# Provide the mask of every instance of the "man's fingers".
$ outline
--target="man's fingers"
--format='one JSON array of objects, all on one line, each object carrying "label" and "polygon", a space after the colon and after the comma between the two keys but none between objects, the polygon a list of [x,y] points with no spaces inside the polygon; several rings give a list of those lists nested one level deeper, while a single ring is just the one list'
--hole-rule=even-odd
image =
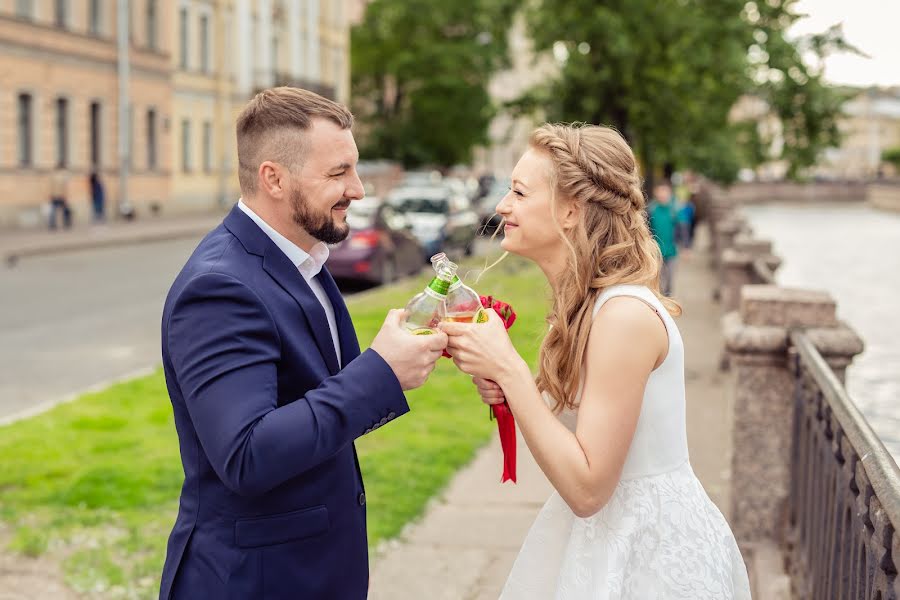
[{"label": "man's fingers", "polygon": [[430,335],[425,335],[419,336],[422,338],[423,344],[426,350],[434,351],[437,350],[443,351],[443,349],[447,347],[448,341],[448,336],[444,333],[440,331],[437,331]]},{"label": "man's fingers", "polygon": [[385,320],[385,324],[393,325],[398,327],[401,326],[407,315],[405,309],[392,309],[387,313]]}]

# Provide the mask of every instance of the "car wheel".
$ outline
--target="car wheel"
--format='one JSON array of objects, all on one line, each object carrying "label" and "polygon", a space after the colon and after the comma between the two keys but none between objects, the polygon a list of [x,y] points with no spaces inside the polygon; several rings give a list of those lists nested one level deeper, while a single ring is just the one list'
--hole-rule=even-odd
[{"label": "car wheel", "polygon": [[380,276],[380,281],[383,286],[391,283],[396,279],[396,267],[394,261],[391,259],[385,259],[382,264]]}]

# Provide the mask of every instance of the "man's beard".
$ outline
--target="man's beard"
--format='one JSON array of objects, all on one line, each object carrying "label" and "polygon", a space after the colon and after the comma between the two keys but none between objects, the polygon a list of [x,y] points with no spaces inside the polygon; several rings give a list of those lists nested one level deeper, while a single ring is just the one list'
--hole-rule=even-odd
[{"label": "man's beard", "polygon": [[[336,244],[346,239],[350,232],[349,225],[336,223],[331,214],[331,208],[326,215],[313,213],[304,194],[300,189],[296,189],[291,196],[292,214],[293,220],[308,233],[316,239],[327,244]],[[345,200],[335,205],[339,207],[349,206],[349,201]]]}]

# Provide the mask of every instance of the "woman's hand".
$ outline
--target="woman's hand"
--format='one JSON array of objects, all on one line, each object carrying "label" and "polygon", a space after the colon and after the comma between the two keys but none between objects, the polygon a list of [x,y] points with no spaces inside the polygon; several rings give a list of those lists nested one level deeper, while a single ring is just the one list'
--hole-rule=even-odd
[{"label": "woman's hand", "polygon": [[488,405],[501,404],[506,400],[504,393],[498,384],[493,381],[484,379],[477,377],[473,377],[473,382],[476,386],[483,402]]},{"label": "woman's hand", "polygon": [[465,323],[441,322],[439,328],[447,334],[449,339],[447,349],[457,367],[463,372],[480,379],[497,381],[500,375],[510,370],[522,360],[516,351],[500,318],[493,309],[485,309],[489,320],[485,323]]}]

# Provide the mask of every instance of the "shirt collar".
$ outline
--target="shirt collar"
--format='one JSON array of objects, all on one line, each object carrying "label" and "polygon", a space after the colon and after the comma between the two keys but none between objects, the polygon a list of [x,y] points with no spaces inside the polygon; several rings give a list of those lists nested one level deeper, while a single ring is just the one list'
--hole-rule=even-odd
[{"label": "shirt collar", "polygon": [[277,231],[251,209],[240,199],[237,206],[260,227],[260,228],[291,261],[298,269],[303,277],[308,281],[318,275],[328,258],[330,253],[327,244],[319,242],[313,246],[309,252],[305,251]]}]

